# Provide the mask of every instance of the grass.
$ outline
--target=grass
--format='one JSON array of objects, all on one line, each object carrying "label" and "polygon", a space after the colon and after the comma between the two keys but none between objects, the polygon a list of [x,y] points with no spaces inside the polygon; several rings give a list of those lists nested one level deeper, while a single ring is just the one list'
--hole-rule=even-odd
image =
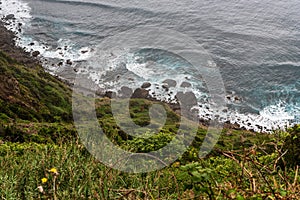
[{"label": "grass", "polygon": [[[155,172],[140,174],[130,174],[111,169],[100,163],[92,156],[86,150],[79,140],[74,139],[68,142],[63,142],[40,144],[32,142],[18,143],[5,142],[0,147],[0,199],[51,199],[55,198],[60,199],[295,199],[299,198],[299,178],[294,168],[282,169],[277,166],[276,162],[280,156],[279,152],[265,153],[264,145],[235,150],[217,151],[218,155],[212,155],[204,159],[198,159],[194,156],[190,157],[182,157],[170,166]],[[53,175],[49,170],[54,167],[58,170],[58,175]],[[48,178],[47,183],[42,183],[42,178]],[[43,193],[38,190],[39,186],[43,186]],[[191,149],[187,154],[197,153]]]},{"label": "grass", "polygon": [[58,79],[45,72],[41,66],[37,66],[34,68],[27,68],[13,60],[4,53],[0,51],[0,73],[1,71],[0,80],[0,108],[1,118],[5,118],[13,120],[29,120],[35,122],[54,122],[60,120],[71,122],[72,121],[71,108],[71,90]]},{"label": "grass", "polygon": [[[27,135],[23,141],[11,142],[8,138],[2,137],[3,142],[0,146],[0,163],[2,167],[0,171],[0,193],[2,199],[150,199],[296,199],[300,197],[299,179],[295,165],[285,168],[279,163],[285,159],[283,149],[286,139],[290,137],[290,133],[299,133],[300,128],[296,127],[288,132],[277,132],[271,135],[259,134],[247,131],[235,130],[224,130],[216,146],[209,156],[203,159],[198,159],[198,151],[206,133],[206,129],[199,127],[197,135],[189,149],[172,165],[161,170],[149,173],[135,174],[126,173],[111,169],[97,161],[85,148],[76,134],[76,130],[72,124],[64,123],[36,123],[24,122],[10,125],[11,129],[15,127],[12,132],[19,132],[19,135]],[[169,142],[176,133],[177,127],[176,123],[178,119],[172,111],[168,109],[169,122],[162,128],[161,132],[151,137],[151,140],[132,137],[124,137],[124,133],[118,128],[112,116],[109,99],[100,99],[96,101],[97,115],[105,133],[121,148],[135,152],[148,152],[160,148]],[[152,104],[147,100],[137,99],[132,101],[133,105]],[[147,114],[147,108],[133,118],[138,123],[140,116]],[[58,170],[58,176],[48,171],[54,167]],[[42,178],[48,178],[47,183],[42,183]],[[134,112],[137,108],[133,106],[130,111]],[[39,185],[43,188],[42,192],[38,190]]]},{"label": "grass", "polygon": [[[40,66],[28,69],[0,52],[0,69],[2,77],[0,83],[0,199],[138,199],[263,199],[300,199],[300,179],[298,175],[300,126],[295,127],[286,132],[277,131],[272,134],[261,134],[240,130],[224,129],[214,149],[203,160],[198,157],[199,150],[207,133],[206,127],[197,126],[197,135],[192,139],[192,143],[186,152],[172,164],[164,169],[148,173],[132,174],[119,171],[109,168],[98,161],[89,153],[83,145],[72,122],[71,103],[71,90],[58,80],[45,72]],[[95,102],[98,121],[107,137],[116,145],[125,150],[133,152],[149,152],[159,149],[169,143],[178,133],[180,120],[180,116],[171,110],[168,105],[162,104],[166,110],[167,118],[165,125],[156,133],[152,134],[151,130],[144,129],[132,130],[139,133],[143,130],[146,138],[142,138],[129,135],[119,127],[114,118],[110,107],[111,99],[97,99]],[[130,116],[135,123],[141,126],[146,126],[150,124],[149,109],[156,102],[140,99],[132,99],[130,103]],[[189,138],[190,129],[179,133]],[[51,172],[54,167],[58,173]]]}]

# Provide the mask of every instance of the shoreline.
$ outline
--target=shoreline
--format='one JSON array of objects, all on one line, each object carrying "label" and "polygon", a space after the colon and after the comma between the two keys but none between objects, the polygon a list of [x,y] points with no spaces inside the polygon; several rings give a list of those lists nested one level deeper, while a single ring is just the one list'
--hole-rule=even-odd
[{"label": "shoreline", "polygon": [[[1,36],[0,45],[0,50],[4,52],[18,62],[23,64],[27,67],[35,68],[38,65],[42,67],[44,71],[46,71],[42,65],[41,58],[33,56],[31,52],[27,52],[20,47],[16,46],[15,38],[17,37],[15,33],[9,30],[4,26],[5,22],[1,21],[0,24],[0,38]],[[169,105],[171,109],[178,113],[180,110],[180,105],[177,103],[172,103],[159,100],[156,99],[149,94],[149,90],[148,90],[142,86],[133,92],[132,90],[132,98],[142,98],[147,99],[153,101],[165,103]],[[243,127],[236,123],[234,124],[229,122],[221,123],[224,129],[229,129],[249,131],[249,132],[256,133],[256,132],[270,134],[269,132],[261,131],[256,131],[249,129],[249,130]],[[96,96],[100,98],[103,97],[113,98],[114,92],[109,91],[104,91],[99,88],[100,92],[96,91]],[[63,78],[58,75],[51,75],[62,82],[72,89],[73,85],[72,81],[67,81],[69,80]],[[215,122],[212,120],[207,120],[199,118],[199,125],[208,128],[209,124]],[[126,87],[124,87],[124,93],[126,97],[128,91]],[[276,130],[270,131],[272,132]],[[121,93],[122,95],[122,90]]]},{"label": "shoreline", "polygon": [[[32,56],[30,52],[26,52],[25,50],[20,47],[16,46],[15,42],[15,38],[17,37],[15,33],[9,30],[4,26],[4,22],[0,22],[0,38],[1,36],[0,45],[0,50],[4,52],[19,63],[25,64],[23,66],[34,68],[38,65],[41,66],[42,64],[38,57]],[[132,98],[141,98],[156,102],[160,102],[165,103],[170,106],[170,108],[176,112],[180,111],[180,105],[177,103],[170,103],[158,100],[154,98],[149,95],[149,91],[142,87],[134,91],[133,90]],[[242,130],[252,132],[254,133],[255,131],[246,129],[241,127],[237,124],[232,124],[226,121],[223,128],[226,129]],[[102,91],[102,94],[95,94],[100,98],[102,97],[113,98],[114,93],[110,91]],[[72,83],[57,76],[53,76],[65,84],[72,89],[73,84]],[[214,122],[206,120],[199,119],[199,125],[208,128],[209,123]],[[46,70],[42,67],[45,72]]]},{"label": "shoreline", "polygon": [[[19,63],[21,63],[25,66],[30,68],[34,68],[38,65],[42,67],[45,72],[46,72],[45,68],[42,66],[42,62],[39,58],[32,55],[32,52],[26,52],[25,49],[20,47],[16,45],[16,41],[15,40],[17,37],[16,33],[12,31],[7,29],[4,24],[6,23],[0,20],[0,51],[2,51],[13,59],[17,61]],[[72,83],[67,80],[60,77],[56,75],[51,75],[62,82],[71,88],[72,88]]]},{"label": "shoreline", "polygon": [[32,55],[28,52],[26,52],[20,47],[16,46],[15,40],[16,36],[17,35],[13,32],[9,30],[4,26],[5,22],[0,21],[0,50],[4,52],[9,56],[14,59],[18,62],[23,64],[27,67],[34,67],[41,64],[39,60],[31,56]]}]

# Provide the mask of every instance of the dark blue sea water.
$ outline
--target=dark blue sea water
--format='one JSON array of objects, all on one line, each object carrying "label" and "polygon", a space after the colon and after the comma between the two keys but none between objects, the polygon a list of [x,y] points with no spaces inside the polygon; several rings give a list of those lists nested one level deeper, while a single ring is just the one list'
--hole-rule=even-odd
[{"label": "dark blue sea water", "polygon": [[[92,57],[104,40],[137,27],[146,27],[162,28],[178,32],[198,42],[208,53],[220,71],[227,93],[225,97],[229,108],[227,120],[250,129],[267,131],[300,122],[300,2],[296,0],[276,0],[246,1],[210,0],[206,1],[184,0],[176,2],[169,0],[151,0],[147,1],[131,0],[26,0],[1,0],[1,15],[15,14],[18,22],[22,22],[19,45],[24,46],[29,50],[39,50],[46,59],[44,66],[53,73],[69,79],[71,73],[78,70],[78,63],[95,61]],[[189,80],[200,103],[206,95],[201,91],[202,84],[193,78],[193,71],[184,70],[184,63],[178,71],[171,70],[181,61],[156,51],[149,55],[129,55],[132,59],[125,61],[126,77],[116,64],[114,69],[106,68],[101,68],[102,71],[110,71],[106,77],[101,73],[95,73],[91,67],[85,69],[97,83],[112,90],[133,79],[140,84],[146,81],[156,84],[160,84],[169,77],[176,79],[177,83],[181,83],[185,80]],[[140,59],[151,56],[156,58],[150,58],[157,63],[149,68]],[[111,81],[116,77],[123,79],[118,82]],[[112,57],[113,63],[123,62]],[[72,60],[72,65],[65,64],[68,59]],[[209,111],[199,110],[201,116]],[[9,26],[16,29],[16,22]]]}]

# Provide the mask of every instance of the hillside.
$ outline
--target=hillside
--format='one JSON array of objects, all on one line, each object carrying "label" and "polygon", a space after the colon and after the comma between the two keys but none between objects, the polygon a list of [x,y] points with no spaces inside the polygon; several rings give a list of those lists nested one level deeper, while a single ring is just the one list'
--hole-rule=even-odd
[{"label": "hillside", "polygon": [[4,53],[0,51],[0,105],[1,119],[9,121],[16,120],[26,120],[38,122],[55,122],[58,118],[64,121],[71,121],[71,90],[59,80],[45,72],[44,72],[43,68],[38,65],[34,67],[26,67],[9,57]]},{"label": "hillside", "polygon": [[[225,128],[213,151],[204,160],[198,157],[199,150],[207,131],[206,127],[198,126],[197,134],[188,150],[171,165],[161,170],[149,173],[131,174],[112,169],[102,164],[91,155],[86,149],[78,136],[72,120],[71,89],[57,78],[45,72],[38,62],[29,55],[13,45],[13,34],[0,26],[0,180],[0,199],[146,199],[269,199],[300,199],[300,179],[298,175],[299,155],[300,126],[296,126],[287,132],[277,131],[270,135],[255,133],[248,131]],[[176,136],[179,125],[180,116],[167,105],[162,103],[166,110],[167,120],[163,128],[157,133],[148,138],[133,137],[122,130],[115,121],[110,105],[113,100],[106,98],[95,100],[97,118],[105,134],[114,144],[127,151],[145,153],[159,149],[167,144]],[[155,102],[144,99],[132,99],[130,103],[130,114],[134,122],[140,126],[144,126],[150,123],[149,109]],[[186,132],[181,134],[190,135]]]},{"label": "hillside", "polygon": [[9,122],[17,120],[27,120],[35,122],[53,122],[58,119],[71,122],[71,90],[58,79],[45,72],[43,68],[39,65],[38,61],[25,52],[20,48],[14,46],[14,35],[12,32],[8,31],[0,24],[0,102],[0,119]]}]

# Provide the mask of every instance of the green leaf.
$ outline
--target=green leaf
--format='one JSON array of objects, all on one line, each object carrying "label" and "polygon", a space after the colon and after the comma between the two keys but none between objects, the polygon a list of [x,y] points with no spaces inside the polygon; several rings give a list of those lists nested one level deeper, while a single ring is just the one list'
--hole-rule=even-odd
[{"label": "green leaf", "polygon": [[244,197],[239,194],[238,194],[236,198],[238,200],[244,200]]},{"label": "green leaf", "polygon": [[280,194],[283,198],[284,197],[287,195],[287,191],[282,189],[280,190]]}]

